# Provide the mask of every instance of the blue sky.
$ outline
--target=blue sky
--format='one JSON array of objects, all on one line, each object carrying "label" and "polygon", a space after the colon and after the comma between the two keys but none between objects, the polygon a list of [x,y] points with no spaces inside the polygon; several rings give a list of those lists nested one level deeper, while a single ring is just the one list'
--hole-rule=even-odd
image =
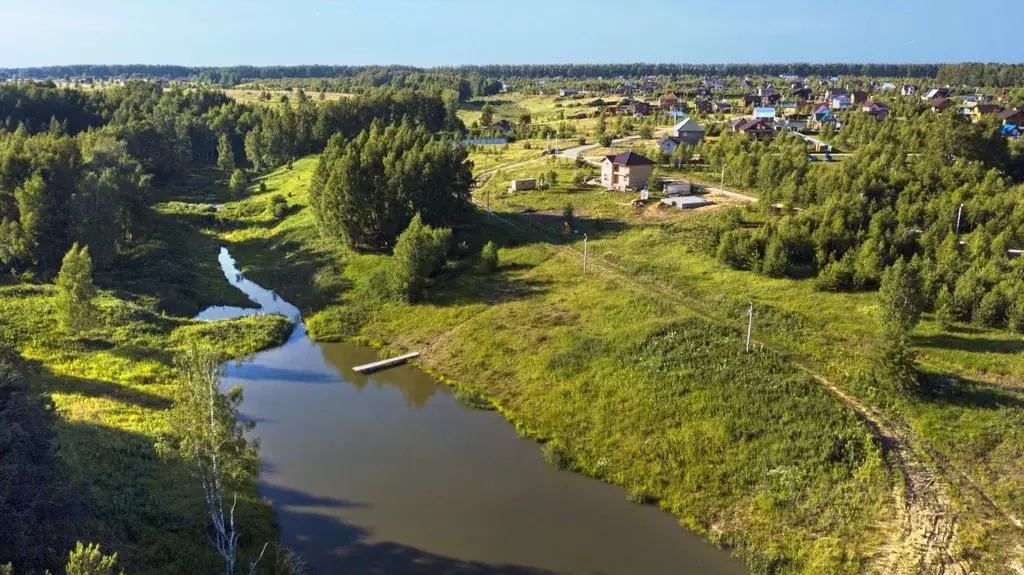
[{"label": "blue sky", "polygon": [[0,0],[5,26],[0,38],[0,68],[64,64],[174,64],[189,65],[404,64],[423,66],[498,63],[629,62],[889,62],[1024,61],[1024,44],[996,30],[1024,30],[1024,11],[1007,8],[976,12],[958,0],[860,0],[848,2],[795,0],[777,3],[747,0],[151,0]]}]

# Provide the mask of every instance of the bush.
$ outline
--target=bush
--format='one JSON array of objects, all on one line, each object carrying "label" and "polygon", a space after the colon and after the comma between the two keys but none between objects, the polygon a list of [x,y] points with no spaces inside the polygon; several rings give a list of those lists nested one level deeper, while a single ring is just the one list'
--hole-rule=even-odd
[{"label": "bush", "polygon": [[610,133],[605,133],[599,137],[599,144],[603,147],[608,147],[612,146],[614,137]]},{"label": "bush", "polygon": [[545,461],[549,464],[557,469],[562,470],[568,469],[570,463],[567,450],[558,442],[553,440],[545,443],[542,447],[542,454]]},{"label": "bush", "polygon": [[631,503],[642,505],[649,505],[656,502],[656,498],[645,489],[641,487],[629,489],[627,496],[627,500]]},{"label": "bush", "polygon": [[562,218],[565,225],[572,229],[574,222],[574,208],[571,203],[567,203],[563,208],[562,214]]},{"label": "bush", "polygon": [[734,269],[750,269],[753,258],[751,256],[751,239],[748,233],[742,229],[735,229],[725,232],[721,238],[717,250],[717,258],[722,262]]},{"label": "bush", "polygon": [[245,193],[248,186],[248,179],[244,171],[240,169],[235,169],[230,179],[229,188],[235,197],[242,197]]},{"label": "bush", "polygon": [[788,275],[789,269],[788,252],[784,243],[778,235],[769,242],[764,259],[761,264],[761,272],[770,277],[780,278]]},{"label": "bush", "polygon": [[831,262],[822,269],[815,281],[815,285],[816,289],[824,291],[843,291],[852,289],[854,285],[855,272],[851,253],[849,253],[840,260]]},{"label": "bush", "polygon": [[287,200],[281,194],[275,194],[270,200],[268,208],[272,216],[276,219],[281,219],[286,215],[288,208]]},{"label": "bush", "polygon": [[497,246],[495,245],[493,241],[488,241],[481,253],[481,264],[485,273],[492,273],[498,269],[499,265],[499,255]]},{"label": "bush", "polygon": [[66,575],[114,575],[121,572],[116,570],[117,554],[107,555],[102,554],[99,545],[83,546],[82,542],[77,542],[75,549],[70,552],[66,570]]},{"label": "bush", "polygon": [[268,190],[266,183],[262,180],[259,185],[259,192],[262,194],[266,193]]}]

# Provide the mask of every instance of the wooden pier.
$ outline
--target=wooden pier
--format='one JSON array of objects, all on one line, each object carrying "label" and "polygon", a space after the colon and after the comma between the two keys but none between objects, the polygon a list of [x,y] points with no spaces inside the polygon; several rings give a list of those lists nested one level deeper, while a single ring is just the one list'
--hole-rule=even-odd
[{"label": "wooden pier", "polygon": [[402,364],[409,360],[419,356],[421,352],[412,352],[400,356],[354,367],[353,370],[360,373],[371,373],[378,370]]}]

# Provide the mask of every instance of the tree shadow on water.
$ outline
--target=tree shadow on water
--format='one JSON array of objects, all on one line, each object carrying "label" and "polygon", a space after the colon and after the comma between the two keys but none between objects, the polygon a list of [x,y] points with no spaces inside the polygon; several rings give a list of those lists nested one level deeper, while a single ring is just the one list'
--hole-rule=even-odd
[{"label": "tree shadow on water", "polygon": [[437,575],[555,575],[552,571],[523,566],[462,560],[444,556],[396,542],[371,542],[371,530],[345,522],[340,519],[304,509],[312,507],[333,510],[365,507],[369,505],[331,498],[311,496],[291,489],[274,486],[261,486],[261,493],[274,501],[284,542],[306,560],[313,573],[324,574],[335,573]]}]

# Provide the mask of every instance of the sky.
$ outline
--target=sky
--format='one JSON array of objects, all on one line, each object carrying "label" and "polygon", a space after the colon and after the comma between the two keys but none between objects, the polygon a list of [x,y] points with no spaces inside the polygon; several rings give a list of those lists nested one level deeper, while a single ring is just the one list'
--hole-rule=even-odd
[{"label": "sky", "polygon": [[0,68],[72,64],[171,64],[195,66],[337,64],[401,64],[419,66],[493,64],[665,62],[676,63],[845,62],[926,63],[971,61],[1024,62],[1024,44],[997,30],[1024,30],[1024,10],[972,11],[961,0],[789,0],[777,3],[758,0],[101,0],[0,0],[6,26],[0,37]]}]

